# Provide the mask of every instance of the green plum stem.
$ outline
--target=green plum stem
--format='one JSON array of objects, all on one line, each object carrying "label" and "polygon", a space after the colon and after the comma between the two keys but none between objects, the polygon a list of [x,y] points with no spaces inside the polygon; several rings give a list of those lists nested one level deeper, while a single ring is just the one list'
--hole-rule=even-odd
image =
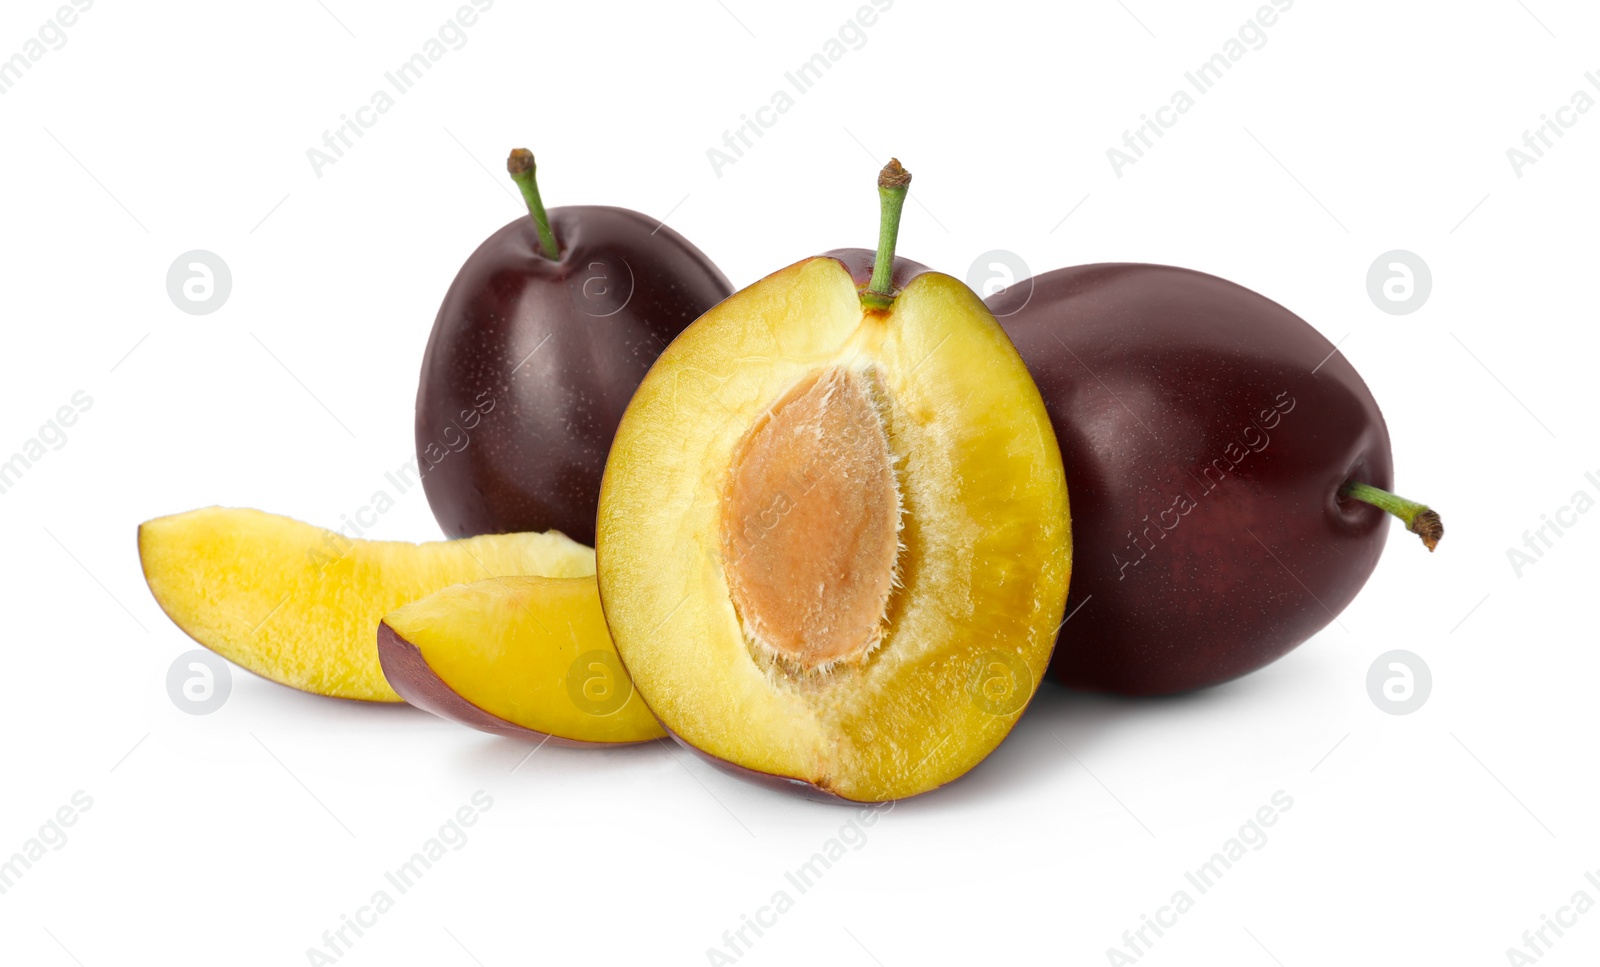
[{"label": "green plum stem", "polygon": [[1408,530],[1419,535],[1424,544],[1431,553],[1445,532],[1440,516],[1426,506],[1369,485],[1352,481],[1344,485],[1339,491],[1341,495],[1373,505],[1393,515],[1406,524]]},{"label": "green plum stem", "polygon": [[517,148],[512,151],[508,159],[507,168],[513,180],[520,189],[530,214],[536,225],[543,252],[551,260],[559,260],[559,248],[540,195],[535,176],[535,160],[533,154],[525,148]]},{"label": "green plum stem", "polygon": [[879,173],[878,188],[880,203],[880,233],[871,280],[861,297],[863,305],[869,308],[886,311],[892,306],[896,293],[893,287],[892,278],[900,221],[911,177],[898,160],[893,158]]}]

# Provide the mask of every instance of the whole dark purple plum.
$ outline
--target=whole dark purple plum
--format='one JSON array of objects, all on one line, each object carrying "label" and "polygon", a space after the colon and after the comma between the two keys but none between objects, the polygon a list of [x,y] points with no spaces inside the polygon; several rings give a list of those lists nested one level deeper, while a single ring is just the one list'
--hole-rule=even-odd
[{"label": "whole dark purple plum", "polygon": [[1360,376],[1328,340],[1292,312],[1249,289],[1204,273],[1157,264],[1095,264],[1057,270],[1013,285],[987,300],[1039,385],[1062,450],[1072,503],[1073,579],[1051,671],[1069,687],[1137,695],[1174,693],[1224,682],[1272,662],[1334,620],[1368,580],[1385,545],[1385,509],[1401,517],[1431,548],[1443,532],[1437,514],[1389,494],[1393,471],[1389,435],[1380,409]]},{"label": "whole dark purple plum", "polygon": [[616,207],[576,206],[544,210],[535,185],[533,155],[518,148],[507,164],[531,211],[491,235],[463,265],[443,300],[424,356],[415,414],[418,463],[428,500],[439,525],[452,539],[488,533],[557,530],[592,545],[601,475],[616,427],[639,382],[668,343],[685,327],[733,291],[729,281],[706,256],[674,230],[638,212]]}]

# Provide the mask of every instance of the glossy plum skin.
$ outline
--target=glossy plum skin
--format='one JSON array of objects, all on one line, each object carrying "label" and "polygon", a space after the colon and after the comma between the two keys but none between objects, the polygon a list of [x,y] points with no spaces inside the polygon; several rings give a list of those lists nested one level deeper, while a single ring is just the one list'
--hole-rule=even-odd
[{"label": "glossy plum skin", "polygon": [[726,278],[704,254],[673,230],[638,212],[614,207],[574,206],[548,210],[561,259],[544,257],[531,217],[518,218],[487,239],[463,265],[441,305],[423,361],[416,407],[416,444],[423,485],[437,522],[449,537],[555,529],[580,542],[593,545],[599,485],[610,444],[627,403],[653,362],[679,332],[734,290]]},{"label": "glossy plum skin", "polygon": [[987,300],[1040,387],[1063,453],[1073,511],[1073,580],[1051,670],[1068,687],[1135,695],[1175,693],[1217,684],[1269,664],[1335,619],[1365,584],[1380,556],[1390,524],[1381,510],[1337,495],[1347,480],[1391,490],[1392,460],[1385,421],[1362,378],[1326,338],[1281,305],[1224,279],[1180,268],[1137,264],[1097,264],[1061,269],[1014,285]]},{"label": "glossy plum skin", "polygon": [[[860,248],[839,248],[822,253],[822,257],[832,258],[840,262],[850,273],[859,288],[866,286],[870,280],[876,256],[872,250]],[[897,291],[904,288],[913,278],[931,270],[926,265],[904,258],[898,257],[894,260],[891,272],[891,285]]]}]

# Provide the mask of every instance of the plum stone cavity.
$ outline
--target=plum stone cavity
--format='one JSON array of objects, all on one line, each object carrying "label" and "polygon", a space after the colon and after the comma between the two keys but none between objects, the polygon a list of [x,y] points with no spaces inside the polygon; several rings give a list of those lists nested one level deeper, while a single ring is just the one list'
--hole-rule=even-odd
[{"label": "plum stone cavity", "polygon": [[896,585],[902,506],[890,443],[879,404],[883,389],[875,371],[832,366],[803,378],[754,423],[734,451],[723,501],[721,548],[730,595],[752,649],[786,669],[823,673],[837,663],[860,663],[882,640],[890,595]]}]

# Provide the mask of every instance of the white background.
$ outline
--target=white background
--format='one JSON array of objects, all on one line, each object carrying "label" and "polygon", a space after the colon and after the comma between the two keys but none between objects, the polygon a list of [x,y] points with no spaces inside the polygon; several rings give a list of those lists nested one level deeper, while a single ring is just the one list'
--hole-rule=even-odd
[{"label": "white background", "polygon": [[[1506,551],[1600,477],[1594,418],[1597,110],[1517,177],[1505,152],[1600,70],[1600,10],[1572,1],[1298,3],[1139,163],[1115,175],[1105,153],[1247,21],[1256,2],[899,3],[735,164],[715,174],[706,153],[852,17],[855,1],[801,5],[738,0],[588,5],[496,3],[422,81],[319,178],[305,154],[452,16],[456,1],[299,0],[251,5],[169,1],[95,5],[0,100],[0,268],[5,304],[0,456],[19,448],[79,389],[94,405],[0,502],[6,670],[0,706],[0,858],[18,848],[80,789],[93,800],[67,838],[0,897],[1,960],[18,964],[300,964],[478,789],[494,798],[465,846],[442,861],[339,961],[351,964],[701,963],[853,814],[726,778],[676,747],[578,751],[528,748],[400,707],[368,707],[300,694],[236,670],[228,703],[203,718],[178,710],[164,687],[168,665],[194,645],[162,616],[140,579],[133,531],[142,519],[214,503],[259,507],[329,526],[359,508],[411,454],[414,381],[435,308],[462,259],[522,208],[501,167],[510,146],[534,148],[547,202],[622,204],[670,221],[742,286],[809,253],[875,240],[874,171],[893,152],[916,174],[901,253],[963,278],[980,252],[1010,249],[1034,268],[1131,259],[1181,264],[1229,277],[1290,306],[1342,347],[1383,405],[1394,441],[1397,489],[1442,511],[1449,534],[1433,556],[1397,528],[1373,580],[1336,625],[1257,675],[1186,698],[1133,703],[1045,689],[1009,740],[975,772],[942,792],[895,806],[739,962],[903,965],[968,962],[1099,964],[1279,789],[1294,801],[1277,826],[1142,957],[1148,964],[1497,964],[1558,909],[1598,870],[1594,594],[1600,513],[1589,513],[1518,577]],[[164,288],[174,258],[196,248],[219,253],[234,273],[231,299],[211,316],[180,313]],[[1416,651],[1433,671],[1433,694],[1413,715],[1386,715],[1367,694],[1368,665],[1394,647]],[[1368,265],[1390,249],[1413,250],[1432,267],[1432,297],[1411,315],[1381,313],[1366,292]],[[21,51],[56,3],[12,0],[0,12],[0,57]],[[419,540],[439,533],[416,489],[379,520],[374,537]],[[1542,962],[1579,965],[1600,958],[1600,909],[1581,916]]]}]

